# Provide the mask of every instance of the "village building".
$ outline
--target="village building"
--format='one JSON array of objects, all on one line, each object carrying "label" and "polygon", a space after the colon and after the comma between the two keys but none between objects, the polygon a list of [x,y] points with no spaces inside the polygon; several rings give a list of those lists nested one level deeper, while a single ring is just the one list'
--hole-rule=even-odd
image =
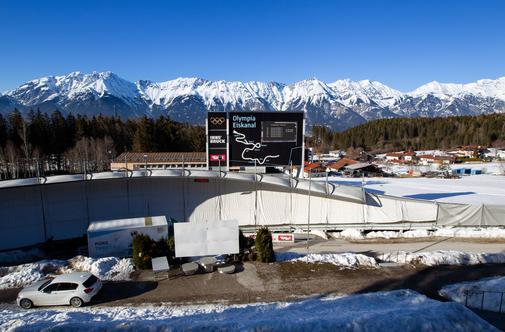
[{"label": "village building", "polygon": [[114,171],[127,169],[131,171],[135,170],[152,169],[172,169],[176,168],[199,169],[207,169],[206,152],[125,152],[121,154],[111,162],[111,170]]}]

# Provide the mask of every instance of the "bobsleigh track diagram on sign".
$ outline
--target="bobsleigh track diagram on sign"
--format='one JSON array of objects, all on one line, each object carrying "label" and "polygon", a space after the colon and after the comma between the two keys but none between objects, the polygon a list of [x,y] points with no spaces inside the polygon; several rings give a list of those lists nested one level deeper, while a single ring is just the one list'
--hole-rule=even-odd
[{"label": "bobsleigh track diagram on sign", "polygon": [[281,155],[268,155],[261,158],[253,158],[247,157],[244,155],[248,152],[253,151],[256,149],[260,149],[262,145],[263,144],[259,143],[249,142],[245,137],[245,135],[235,130],[233,130],[233,134],[235,135],[235,141],[239,143],[243,144],[247,146],[252,146],[250,147],[246,147],[242,152],[241,156],[243,160],[255,161],[259,164],[262,165],[270,158],[277,158]]}]

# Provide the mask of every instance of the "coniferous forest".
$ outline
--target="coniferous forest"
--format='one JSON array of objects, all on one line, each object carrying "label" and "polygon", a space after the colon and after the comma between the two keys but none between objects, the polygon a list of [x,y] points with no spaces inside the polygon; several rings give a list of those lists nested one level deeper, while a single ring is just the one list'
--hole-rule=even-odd
[{"label": "coniferous forest", "polygon": [[361,149],[372,152],[384,152],[398,150],[447,149],[458,146],[475,145],[499,147],[505,147],[505,114],[492,114],[490,115],[429,118],[407,118],[383,119],[369,122],[342,132],[334,132],[325,127],[315,125],[312,129],[312,142],[322,151],[334,149]]},{"label": "coniferous forest", "polygon": [[7,179],[40,175],[83,172],[85,170],[91,172],[107,170],[111,160],[124,151],[139,151],[146,152],[169,151],[177,152],[184,151],[205,151],[205,127],[177,123],[166,117],[161,117],[154,119],[145,117],[125,120],[112,116],[95,116],[91,117],[69,114],[65,116],[58,111],[48,114],[33,110],[23,116],[18,110],[14,110],[11,114],[0,115],[0,179]]}]

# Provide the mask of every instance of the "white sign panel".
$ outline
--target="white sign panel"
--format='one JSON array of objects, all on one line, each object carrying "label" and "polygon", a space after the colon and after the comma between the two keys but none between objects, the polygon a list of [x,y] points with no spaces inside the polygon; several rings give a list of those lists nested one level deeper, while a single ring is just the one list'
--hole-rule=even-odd
[{"label": "white sign panel", "polygon": [[175,251],[176,257],[187,257],[212,255],[231,254],[239,253],[239,229],[237,220],[222,220],[218,221],[193,222],[185,223],[174,223]]}]

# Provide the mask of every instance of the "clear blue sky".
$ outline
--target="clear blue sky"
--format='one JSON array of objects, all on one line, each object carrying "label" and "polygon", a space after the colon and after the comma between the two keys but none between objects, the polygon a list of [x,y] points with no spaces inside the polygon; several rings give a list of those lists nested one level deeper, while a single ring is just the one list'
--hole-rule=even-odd
[{"label": "clear blue sky", "polygon": [[244,1],[96,1],[58,0],[46,1],[0,0],[0,91],[11,89],[30,79],[48,75],[60,75],[75,71],[89,72],[110,70],[129,80],[147,79],[161,81],[183,76],[196,76],[209,79],[278,81],[288,83],[312,77],[328,82],[343,78],[377,80],[406,92],[432,80],[447,82],[469,82],[481,78],[494,78],[505,75],[505,1],[422,0],[398,1]]}]

